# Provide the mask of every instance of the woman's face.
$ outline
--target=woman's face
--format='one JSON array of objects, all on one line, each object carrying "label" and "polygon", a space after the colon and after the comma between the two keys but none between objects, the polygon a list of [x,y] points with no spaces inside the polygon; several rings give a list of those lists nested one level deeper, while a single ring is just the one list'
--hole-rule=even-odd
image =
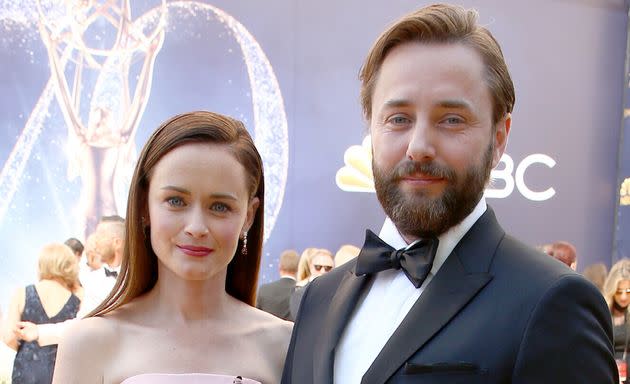
[{"label": "woman's face", "polygon": [[329,255],[325,253],[317,253],[312,259],[309,267],[310,269],[311,275],[313,278],[324,274],[330,271],[334,266],[334,262],[333,258]]},{"label": "woman's face", "polygon": [[615,301],[619,307],[626,308],[630,303],[630,280],[622,280],[618,283],[617,290],[614,296]]},{"label": "woman's face", "polygon": [[189,280],[204,280],[214,276],[226,273],[227,266],[236,251],[239,237],[252,223],[258,204],[257,197],[250,201],[246,180],[246,173],[243,167],[225,145],[202,143],[191,143],[175,148],[164,156],[155,166],[150,178],[148,200],[151,245],[157,256],[160,274],[168,270],[181,278]]}]

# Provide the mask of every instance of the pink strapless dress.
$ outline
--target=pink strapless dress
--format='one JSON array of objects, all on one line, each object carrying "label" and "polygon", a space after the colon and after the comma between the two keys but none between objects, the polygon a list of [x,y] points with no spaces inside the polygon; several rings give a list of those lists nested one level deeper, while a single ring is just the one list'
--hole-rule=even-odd
[{"label": "pink strapless dress", "polygon": [[126,379],[120,384],[261,384],[260,382],[238,376],[232,376],[208,374],[141,374]]}]

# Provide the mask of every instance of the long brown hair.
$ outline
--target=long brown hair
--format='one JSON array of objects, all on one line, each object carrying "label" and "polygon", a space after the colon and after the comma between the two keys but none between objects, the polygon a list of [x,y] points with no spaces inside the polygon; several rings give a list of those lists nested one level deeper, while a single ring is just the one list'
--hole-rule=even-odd
[{"label": "long brown hair", "polygon": [[250,305],[254,305],[262,249],[264,222],[264,183],[262,159],[243,123],[230,117],[207,111],[196,111],[175,116],[162,124],[151,136],[142,150],[131,181],[127,209],[124,254],[118,279],[109,296],[88,316],[99,316],[110,312],[152,289],[158,279],[157,258],[151,246],[148,213],[148,190],[153,169],[162,157],[179,146],[190,143],[210,143],[226,145],[243,166],[247,174],[250,200],[256,197],[260,200],[253,223],[248,232],[247,254],[242,253],[243,242],[240,238],[234,257],[228,265],[225,290],[228,294]]}]

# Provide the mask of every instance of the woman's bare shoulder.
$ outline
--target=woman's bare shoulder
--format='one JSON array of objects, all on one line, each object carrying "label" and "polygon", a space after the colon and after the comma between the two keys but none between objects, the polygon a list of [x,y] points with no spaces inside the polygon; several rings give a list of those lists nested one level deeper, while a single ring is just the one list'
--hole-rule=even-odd
[{"label": "woman's bare shoulder", "polygon": [[249,324],[254,327],[254,333],[260,338],[260,342],[266,345],[282,349],[288,346],[293,327],[293,323],[279,318],[273,315],[253,307],[249,307]]},{"label": "woman's bare shoulder", "polygon": [[102,381],[103,374],[110,360],[115,356],[118,339],[118,325],[116,320],[106,317],[92,317],[74,321],[65,331],[59,345],[53,383],[77,383]]},{"label": "woman's bare shoulder", "polygon": [[91,317],[74,321],[64,333],[60,345],[75,350],[79,353],[89,353],[93,351],[100,353],[112,346],[116,339],[119,332],[119,320],[109,316]]}]

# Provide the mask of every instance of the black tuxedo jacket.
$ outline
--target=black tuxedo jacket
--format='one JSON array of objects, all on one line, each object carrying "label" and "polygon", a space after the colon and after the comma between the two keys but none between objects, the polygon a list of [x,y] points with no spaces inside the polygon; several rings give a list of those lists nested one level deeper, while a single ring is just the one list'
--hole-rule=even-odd
[{"label": "black tuxedo jacket", "polygon": [[259,288],[257,298],[256,307],[269,313],[286,320],[290,319],[290,312],[289,303],[291,295],[295,289],[296,281],[290,278],[280,278],[279,280],[263,285]]},{"label": "black tuxedo jacket", "polygon": [[[607,384],[618,382],[617,371],[613,355],[611,318],[605,300],[594,286],[559,262],[522,244],[504,233],[489,207],[455,248],[381,351],[362,379],[362,384],[401,383],[446,383],[450,384],[503,383],[559,384],[570,383]],[[372,277],[354,275],[354,261],[312,281],[306,290],[294,328],[282,380],[282,384],[332,384],[335,349],[362,292],[369,287]]]}]

